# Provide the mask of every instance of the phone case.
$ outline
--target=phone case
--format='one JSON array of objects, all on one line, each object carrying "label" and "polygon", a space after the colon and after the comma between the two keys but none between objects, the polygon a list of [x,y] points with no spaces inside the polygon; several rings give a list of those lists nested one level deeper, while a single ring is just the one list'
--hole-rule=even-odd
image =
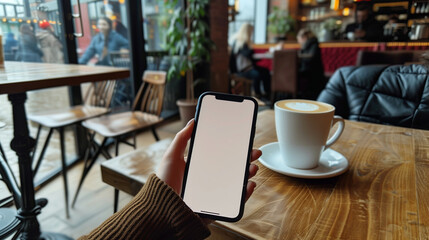
[{"label": "phone case", "polygon": [[189,151],[188,156],[188,160],[186,165],[182,187],[182,191],[181,195],[183,199],[184,198],[189,170],[190,163],[193,161],[192,156],[193,149],[194,145],[195,135],[198,128],[199,120],[202,104],[203,98],[210,95],[214,96],[218,100],[222,100],[236,102],[240,102],[246,100],[252,101],[254,106],[249,143],[247,151],[247,161],[245,165],[245,175],[243,180],[243,184],[241,196],[240,206],[238,215],[235,217],[228,217],[217,215],[207,214],[199,212],[195,212],[201,217],[230,222],[235,222],[241,219],[244,209],[244,205],[246,193],[246,189],[248,178],[248,169],[250,162],[251,153],[253,145],[253,142],[255,131],[256,120],[258,108],[258,104],[254,99],[250,97],[227,94],[212,92],[204,92],[199,98],[195,118],[194,130],[191,139]]}]

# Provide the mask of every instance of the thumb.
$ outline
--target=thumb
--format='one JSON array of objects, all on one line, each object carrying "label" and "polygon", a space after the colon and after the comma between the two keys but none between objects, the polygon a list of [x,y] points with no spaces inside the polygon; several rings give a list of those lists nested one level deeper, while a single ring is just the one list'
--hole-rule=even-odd
[{"label": "thumb", "polygon": [[177,133],[171,145],[170,152],[173,156],[183,156],[189,139],[190,139],[193,131],[194,125],[194,119],[191,119],[187,124],[181,131]]}]

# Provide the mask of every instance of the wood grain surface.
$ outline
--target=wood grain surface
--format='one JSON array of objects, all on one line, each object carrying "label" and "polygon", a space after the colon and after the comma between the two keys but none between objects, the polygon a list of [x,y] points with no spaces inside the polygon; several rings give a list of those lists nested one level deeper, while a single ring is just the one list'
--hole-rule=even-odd
[{"label": "wood grain surface", "polygon": [[27,91],[67,85],[78,85],[85,82],[92,82],[113,79],[119,79],[129,77],[130,74],[129,69],[103,66],[94,66],[71,64],[57,64],[39,63],[17,62],[10,62],[6,61],[4,67],[0,68],[0,94],[6,94],[19,93]]},{"label": "wood grain surface", "polygon": [[[350,169],[343,175],[328,179],[317,180],[293,178],[276,173],[258,163],[260,169],[254,180],[257,184],[256,190],[246,204],[244,217],[237,223],[216,222],[221,226],[250,238],[259,239],[429,239],[429,131],[357,122],[346,121],[346,127],[338,142],[333,145],[333,149],[343,154],[350,161]],[[275,131],[274,111],[268,110],[260,113],[259,112],[255,140],[255,148],[277,140]]]},{"label": "wood grain surface", "polygon": [[[338,142],[331,147],[345,156],[350,163],[349,171],[339,176],[326,179],[302,179],[285,176],[272,171],[257,162],[260,169],[258,173],[253,179],[257,184],[255,191],[246,204],[243,218],[237,223],[216,222],[218,235],[221,228],[249,239],[429,239],[429,131],[357,122],[346,121],[345,129]],[[134,194],[145,180],[136,177],[139,173],[126,168],[122,174],[118,169],[119,162],[107,161],[102,167],[104,182]],[[258,148],[268,143],[277,141],[274,119],[274,111],[266,110],[258,114],[254,147]],[[142,172],[141,178],[148,174]],[[110,170],[115,170],[114,176]]]},{"label": "wood grain surface", "polygon": [[155,173],[158,165],[167,149],[172,141],[171,137],[142,148],[138,149],[111,159],[101,163],[101,167],[102,181],[120,190],[132,195],[136,195],[147,180],[151,174]]}]

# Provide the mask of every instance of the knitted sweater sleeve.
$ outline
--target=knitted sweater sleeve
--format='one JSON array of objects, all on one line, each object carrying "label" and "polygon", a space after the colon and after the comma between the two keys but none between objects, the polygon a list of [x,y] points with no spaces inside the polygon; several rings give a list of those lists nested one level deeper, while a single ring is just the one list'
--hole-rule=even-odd
[{"label": "knitted sweater sleeve", "polygon": [[209,236],[210,232],[202,221],[183,201],[169,186],[153,174],[152,174],[138,194],[122,209],[110,217],[88,235],[80,237],[79,240],[94,239],[203,239]]}]

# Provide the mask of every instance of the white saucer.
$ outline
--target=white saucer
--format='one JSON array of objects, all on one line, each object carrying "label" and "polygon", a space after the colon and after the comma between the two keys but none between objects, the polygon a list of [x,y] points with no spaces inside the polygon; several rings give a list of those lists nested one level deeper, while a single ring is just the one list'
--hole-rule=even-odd
[{"label": "white saucer", "polygon": [[264,166],[276,172],[289,176],[300,178],[308,178],[313,179],[334,177],[343,173],[348,169],[349,165],[348,160],[341,154],[329,148],[325,150],[322,154],[319,164],[316,168],[310,169],[298,169],[287,166],[281,157],[278,142],[275,142],[264,145],[260,149],[263,153],[259,160]]}]

